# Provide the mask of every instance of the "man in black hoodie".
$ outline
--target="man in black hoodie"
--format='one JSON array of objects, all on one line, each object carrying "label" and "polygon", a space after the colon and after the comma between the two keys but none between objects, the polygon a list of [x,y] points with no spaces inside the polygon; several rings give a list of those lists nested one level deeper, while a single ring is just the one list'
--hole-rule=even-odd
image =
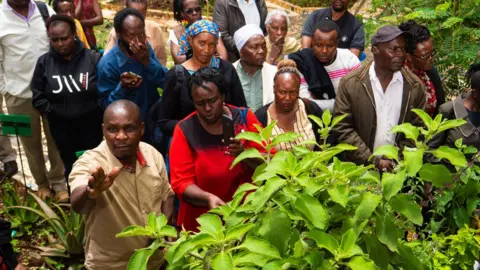
[{"label": "man in black hoodie", "polygon": [[53,15],[47,26],[51,47],[49,52],[39,58],[31,84],[33,95],[33,106],[41,113],[47,116],[50,124],[50,129],[56,143],[65,166],[65,174],[67,178],[76,159],[76,152],[90,149],[95,147],[102,141],[102,132],[101,128],[102,118],[102,111],[99,105],[97,90],[97,67],[100,57],[98,53],[84,48],[84,44],[75,37],[76,30],[74,21],[69,17],[58,15]]}]

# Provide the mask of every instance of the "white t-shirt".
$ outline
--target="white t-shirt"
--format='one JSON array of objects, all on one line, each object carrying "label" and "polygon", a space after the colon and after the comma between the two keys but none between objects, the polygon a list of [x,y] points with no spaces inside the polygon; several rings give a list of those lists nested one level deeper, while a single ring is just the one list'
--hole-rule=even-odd
[{"label": "white t-shirt", "polygon": [[[335,61],[331,64],[325,67],[326,70],[334,87],[335,93],[336,93],[341,79],[350,72],[359,68],[361,64],[357,56],[348,49],[337,49],[337,55]],[[318,100],[312,99],[309,91],[308,90],[308,85],[306,81],[302,76],[301,80],[300,93],[301,98],[308,98],[315,102],[320,106],[322,110],[328,109],[333,112],[334,103],[335,99],[323,100]]]},{"label": "white t-shirt", "polygon": [[377,124],[374,145],[374,149],[379,146],[389,144],[394,144],[395,140],[395,135],[390,132],[393,127],[398,124],[400,115],[403,96],[403,77],[400,71],[394,73],[391,81],[384,92],[381,84],[376,75],[375,68],[375,63],[372,64],[369,70],[369,74],[375,101]]},{"label": "white t-shirt", "polygon": [[245,19],[245,25],[252,24],[254,24],[260,27],[261,19],[260,20],[260,15],[258,10],[257,5],[255,0],[248,0],[248,2],[245,1],[247,0],[237,0],[239,7],[243,14]]}]

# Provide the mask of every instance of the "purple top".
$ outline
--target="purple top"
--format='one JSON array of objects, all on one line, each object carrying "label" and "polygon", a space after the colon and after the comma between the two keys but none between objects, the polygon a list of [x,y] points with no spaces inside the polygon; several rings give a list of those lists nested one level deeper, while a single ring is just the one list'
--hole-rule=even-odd
[{"label": "purple top", "polygon": [[24,21],[28,23],[33,15],[35,10],[36,6],[35,2],[32,0],[30,0],[28,13],[27,18],[17,12],[10,6],[9,5],[7,0],[4,0],[3,2],[5,10],[10,10],[16,15]]}]

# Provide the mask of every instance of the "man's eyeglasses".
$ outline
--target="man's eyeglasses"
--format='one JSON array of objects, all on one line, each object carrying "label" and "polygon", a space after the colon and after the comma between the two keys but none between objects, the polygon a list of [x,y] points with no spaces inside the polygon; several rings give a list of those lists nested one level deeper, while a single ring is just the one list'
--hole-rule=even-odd
[{"label": "man's eyeglasses", "polygon": [[197,7],[193,8],[188,8],[184,10],[184,14],[185,13],[189,15],[191,15],[195,13],[199,13],[203,10],[202,9],[201,7]]},{"label": "man's eyeglasses", "polygon": [[436,52],[434,50],[432,53],[423,55],[424,56],[420,56],[413,54],[413,56],[414,56],[425,61],[429,60],[433,60],[435,56]]}]

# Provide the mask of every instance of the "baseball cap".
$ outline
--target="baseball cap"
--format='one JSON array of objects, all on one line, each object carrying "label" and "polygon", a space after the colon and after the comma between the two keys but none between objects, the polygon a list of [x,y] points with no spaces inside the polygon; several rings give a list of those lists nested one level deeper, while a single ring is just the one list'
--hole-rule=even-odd
[{"label": "baseball cap", "polygon": [[379,43],[386,43],[391,41],[395,39],[401,35],[408,34],[408,32],[404,32],[397,27],[398,26],[391,25],[387,25],[382,27],[372,36],[371,41],[371,45],[373,46]]}]

